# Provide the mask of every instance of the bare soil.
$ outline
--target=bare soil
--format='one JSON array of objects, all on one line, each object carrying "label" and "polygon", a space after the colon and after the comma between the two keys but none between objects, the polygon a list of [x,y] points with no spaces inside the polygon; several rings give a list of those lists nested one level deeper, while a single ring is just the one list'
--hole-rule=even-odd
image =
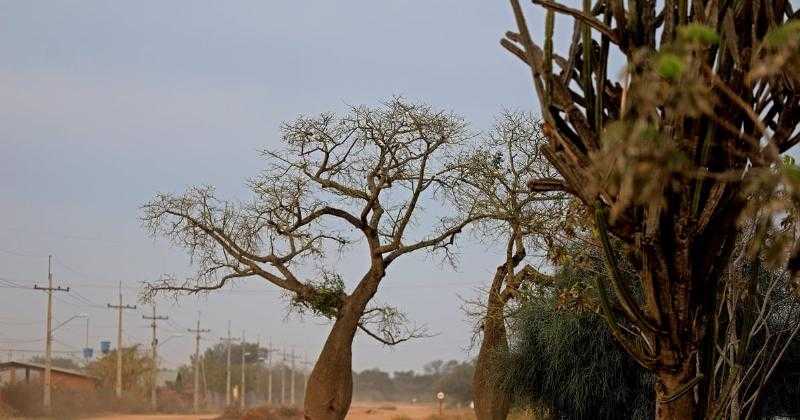
[{"label": "bare soil", "polygon": [[[437,406],[428,404],[369,403],[361,402],[354,402],[346,418],[350,420],[425,420],[429,418],[435,418],[439,420]],[[109,415],[91,418],[87,420],[204,420],[213,419],[217,415],[201,414],[199,415]],[[460,409],[443,409],[443,419],[450,420],[475,420],[474,414],[467,408]]]},{"label": "bare soil", "polygon": [[[423,420],[432,417],[438,418],[438,406],[427,404],[409,404],[387,403],[372,403],[354,402],[346,418],[349,420],[394,420],[407,419],[416,420],[421,419]],[[443,409],[443,418],[450,420],[474,420],[475,416],[471,410],[467,408],[460,409]]]},{"label": "bare soil", "polygon": [[110,415],[99,417],[93,417],[87,420],[160,420],[203,420],[216,418],[217,415],[210,414],[188,415],[150,415],[139,414],[135,415]]}]

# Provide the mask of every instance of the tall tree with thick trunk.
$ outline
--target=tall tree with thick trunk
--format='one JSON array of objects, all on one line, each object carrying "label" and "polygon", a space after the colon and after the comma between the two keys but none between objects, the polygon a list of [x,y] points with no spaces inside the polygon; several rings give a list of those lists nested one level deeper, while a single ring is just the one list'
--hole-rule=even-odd
[{"label": "tall tree with thick trunk", "polygon": [[[390,266],[399,258],[415,251],[432,250],[446,251],[465,226],[480,216],[468,211],[454,217],[423,216],[421,208],[425,200],[442,199],[459,180],[460,145],[471,137],[463,120],[451,114],[396,99],[376,108],[356,107],[340,118],[332,114],[300,118],[282,126],[283,151],[264,151],[269,168],[248,183],[254,196],[250,202],[236,203],[217,199],[211,187],[193,188],[181,195],[161,194],[143,207],[143,221],[153,234],[164,235],[190,252],[201,270],[191,279],[181,282],[171,279],[149,286],[149,293],[164,291],[193,293],[220,289],[233,279],[256,277],[291,294],[293,306],[332,319],[332,327],[309,378],[305,402],[305,418],[316,420],[343,419],[350,406],[352,394],[352,341],[359,330],[389,346],[419,335],[421,330],[407,327],[405,316],[395,308],[370,305]],[[368,268],[347,292],[341,275],[325,265],[324,253],[357,241]],[[324,266],[316,272],[307,268],[315,264]],[[301,281],[301,270],[313,280]]]},{"label": "tall tree with thick trunk", "polygon": [[541,155],[539,147],[544,141],[540,128],[540,122],[523,113],[506,111],[497,118],[494,129],[483,138],[463,167],[461,182],[457,184],[453,195],[455,207],[467,214],[478,212],[486,217],[470,226],[477,241],[492,243],[507,243],[502,263],[497,266],[488,291],[480,322],[481,343],[476,362],[473,381],[474,409],[478,420],[504,420],[507,416],[512,402],[508,394],[498,388],[491,380],[496,367],[496,361],[509,351],[504,314],[507,302],[516,294],[522,281],[536,270],[524,263],[529,246],[544,250],[543,236],[549,237],[561,220],[565,195],[561,193],[543,193],[529,191],[525,184],[531,175],[543,180],[557,176],[555,170]]},{"label": "tall tree with thick trunk", "polygon": [[[501,44],[529,67],[549,142],[542,150],[564,179],[555,189],[570,191],[594,212],[597,237],[602,242],[609,273],[609,284],[599,284],[603,313],[617,341],[637,362],[656,373],[656,417],[660,419],[694,419],[715,411],[722,402],[707,398],[715,345],[709,332],[718,301],[722,273],[726,270],[739,232],[737,221],[756,220],[762,233],[778,222],[784,222],[778,239],[768,242],[758,233],[749,249],[775,248],[794,275],[800,268],[794,218],[800,186],[797,168],[780,157],[798,143],[800,114],[800,55],[800,24],[790,1],[644,1],[584,0],[582,9],[547,0],[532,0],[546,11],[542,46],[535,43],[518,0],[510,0],[518,31],[507,33]],[[625,254],[637,271],[641,299],[620,280],[618,261],[610,242],[613,235],[626,246]],[[574,18],[573,36],[563,55],[557,54],[554,35],[556,13]],[[621,81],[608,77],[615,72],[613,56],[625,64]],[[552,179],[542,183],[534,179],[529,185],[536,190],[553,188]]]}]

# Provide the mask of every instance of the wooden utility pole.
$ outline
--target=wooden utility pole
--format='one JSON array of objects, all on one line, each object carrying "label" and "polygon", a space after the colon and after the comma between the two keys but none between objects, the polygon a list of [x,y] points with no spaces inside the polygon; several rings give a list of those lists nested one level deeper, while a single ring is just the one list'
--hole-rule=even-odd
[{"label": "wooden utility pole", "polygon": [[291,388],[290,389],[290,402],[292,406],[295,406],[295,387],[296,389],[295,382],[295,358],[296,360],[294,348],[292,348],[291,355],[291,380],[290,384]]},{"label": "wooden utility pole", "polygon": [[257,336],[255,356],[256,364],[257,367],[254,381],[255,387],[254,393],[257,397],[256,402],[260,402],[263,397],[263,393],[261,391],[261,381],[263,378],[260,368],[261,366],[260,362],[262,361],[261,357],[261,353],[260,340],[261,336],[259,333]]},{"label": "wooden utility pole", "polygon": [[122,342],[123,333],[122,320],[122,314],[124,309],[137,309],[136,305],[123,305],[121,282],[119,284],[119,304],[117,305],[107,304],[107,308],[118,309],[118,325],[117,354],[116,377],[115,394],[118,399],[122,397],[122,353],[123,349]]},{"label": "wooden utility pole", "polygon": [[246,363],[245,359],[246,355],[245,342],[245,332],[244,329],[242,332],[241,343],[241,388],[240,407],[243,412],[246,407],[246,382],[245,371]]},{"label": "wooden utility pole", "polygon": [[[293,407],[296,403],[295,394],[296,394],[295,387],[296,389],[295,376],[296,367],[295,363],[299,356],[296,356],[294,348],[292,348],[291,352],[288,356],[290,363],[289,367],[290,369],[290,403]],[[284,352],[284,361],[285,361],[288,353]]]},{"label": "wooden utility pole", "polygon": [[35,290],[47,291],[46,328],[45,353],[45,367],[43,385],[43,405],[45,410],[48,414],[52,411],[51,398],[51,379],[52,361],[51,357],[52,347],[52,317],[53,313],[52,306],[52,295],[53,291],[58,291],[69,292],[69,287],[64,288],[53,286],[52,266],[52,256],[48,255],[48,287],[41,287],[34,285]]},{"label": "wooden utility pole", "polygon": [[268,404],[272,406],[273,400],[273,388],[272,355],[274,351],[272,347],[272,343],[270,339],[268,350],[267,348],[268,373]]},{"label": "wooden utility pole", "polygon": [[84,353],[86,361],[87,365],[88,364],[90,357],[88,353],[89,343],[90,319],[87,315],[86,318],[86,325],[85,342]]},{"label": "wooden utility pole", "polygon": [[205,364],[205,359],[204,355],[200,357],[201,379],[202,377],[203,388],[201,404],[206,408],[208,401],[208,396],[209,394],[208,389],[207,372]]},{"label": "wooden utility pole", "polygon": [[210,329],[200,329],[200,320],[198,316],[197,324],[197,328],[188,330],[189,332],[196,333],[196,344],[194,366],[193,408],[194,413],[198,413],[199,409],[199,376],[200,358],[199,349],[201,337],[201,334],[210,332]]},{"label": "wooden utility pole", "polygon": [[305,403],[305,399],[308,385],[309,373],[309,368],[312,364],[308,361],[307,355],[304,351],[304,355],[302,363],[303,367],[304,365],[303,374],[304,378],[303,391],[303,397]]},{"label": "wooden utility pole", "polygon": [[157,384],[158,368],[157,347],[158,343],[157,334],[157,320],[166,320],[170,318],[167,316],[158,316],[156,312],[156,305],[154,300],[152,307],[152,316],[142,315],[143,319],[151,320],[152,334],[152,358],[151,387],[151,408],[154,412],[158,410],[157,401]]},{"label": "wooden utility pole", "polygon": [[226,402],[225,404],[226,408],[231,406],[231,352],[232,342],[239,340],[231,337],[231,320],[228,323],[228,334],[227,339],[223,338],[222,340],[226,342],[227,355],[226,374]]},{"label": "wooden utility pole", "polygon": [[281,366],[281,406],[285,405],[286,400],[285,393],[285,380],[286,358],[286,354],[285,350],[283,351],[282,352],[282,362],[283,362]]}]

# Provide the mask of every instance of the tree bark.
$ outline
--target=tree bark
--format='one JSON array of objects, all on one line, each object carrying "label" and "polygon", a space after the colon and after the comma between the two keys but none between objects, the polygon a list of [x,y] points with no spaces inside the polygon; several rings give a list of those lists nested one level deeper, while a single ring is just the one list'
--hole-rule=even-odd
[{"label": "tree bark", "polygon": [[340,420],[345,418],[351,404],[353,379],[352,374],[352,341],[358,326],[360,314],[355,314],[350,311],[346,311],[334,323],[320,354],[309,377],[306,392],[306,396],[304,404],[305,418],[312,420]]},{"label": "tree bark", "polygon": [[673,371],[656,371],[656,376],[657,380],[655,385],[656,395],[656,401],[655,420],[692,420],[699,416],[695,399],[695,395],[693,389],[685,390],[686,384],[690,382],[694,377],[694,369],[690,360],[686,360],[677,372]]},{"label": "tree bark", "polygon": [[343,420],[347,414],[351,405],[353,388],[352,365],[352,343],[367,304],[375,294],[384,272],[381,268],[378,275],[367,275],[356,288],[352,295],[348,297],[340,310],[321,352],[308,379],[304,409],[305,420]]},{"label": "tree bark", "polygon": [[508,346],[506,330],[503,314],[505,302],[501,295],[501,288],[506,275],[506,269],[504,265],[498,268],[492,283],[487,301],[487,309],[483,324],[483,338],[477,358],[473,380],[474,410],[478,420],[506,420],[511,402],[509,397],[491,384],[491,373],[495,371],[494,362],[498,352],[508,352]]}]

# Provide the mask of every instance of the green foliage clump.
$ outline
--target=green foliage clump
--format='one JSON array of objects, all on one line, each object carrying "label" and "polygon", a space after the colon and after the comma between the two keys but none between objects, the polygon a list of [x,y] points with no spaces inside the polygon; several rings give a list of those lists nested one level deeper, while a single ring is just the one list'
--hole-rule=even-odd
[{"label": "green foliage clump", "polygon": [[714,29],[708,26],[696,23],[693,23],[683,26],[678,29],[681,41],[705,45],[715,45],[719,43],[720,37]]},{"label": "green foliage clump", "polygon": [[313,314],[331,319],[335,317],[345,295],[344,286],[344,282],[341,276],[334,274],[324,273],[321,280],[311,283],[310,286],[314,289],[314,293],[307,295],[302,295],[298,294],[294,296],[291,304],[293,308],[301,312],[306,309],[310,310]]},{"label": "green foliage clump", "polygon": [[656,67],[659,75],[669,80],[675,80],[679,79],[684,69],[684,64],[680,57],[674,54],[668,53],[663,53],[658,56]]},{"label": "green foliage clump", "polygon": [[520,406],[545,407],[563,418],[576,419],[653,419],[653,377],[617,347],[603,320],[591,311],[578,312],[557,310],[555,297],[542,297],[525,301],[511,316],[511,348],[507,356],[499,357],[495,380],[497,384],[512,395]]},{"label": "green foliage clump", "polygon": [[782,25],[781,25],[770,31],[765,36],[763,42],[769,48],[777,49],[792,43],[797,43],[800,38],[800,20],[794,20]]}]

